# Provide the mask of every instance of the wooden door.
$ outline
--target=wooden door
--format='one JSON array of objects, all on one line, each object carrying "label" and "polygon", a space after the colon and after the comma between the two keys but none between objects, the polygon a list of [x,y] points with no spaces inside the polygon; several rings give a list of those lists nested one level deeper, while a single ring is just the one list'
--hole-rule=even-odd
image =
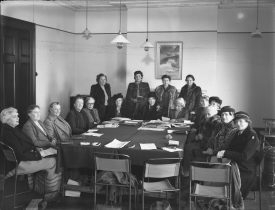
[{"label": "wooden door", "polygon": [[27,117],[26,110],[28,105],[35,103],[35,42],[35,27],[33,23],[31,23],[16,19],[2,16],[1,21],[2,32],[1,37],[1,58],[0,81],[1,85],[0,90],[0,101],[1,110],[6,107],[10,107],[11,106],[17,108],[20,116],[20,126],[26,121]]}]

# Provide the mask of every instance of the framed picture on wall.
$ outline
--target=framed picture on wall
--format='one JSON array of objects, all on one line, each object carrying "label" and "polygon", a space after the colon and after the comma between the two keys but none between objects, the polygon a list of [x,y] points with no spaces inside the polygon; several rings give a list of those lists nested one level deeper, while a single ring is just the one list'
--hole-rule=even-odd
[{"label": "framed picture on wall", "polygon": [[166,74],[172,77],[170,78],[176,80],[181,80],[182,78],[182,56],[183,42],[179,41],[158,41],[157,43],[156,41],[155,54],[155,78],[157,79],[161,79],[162,75]]}]

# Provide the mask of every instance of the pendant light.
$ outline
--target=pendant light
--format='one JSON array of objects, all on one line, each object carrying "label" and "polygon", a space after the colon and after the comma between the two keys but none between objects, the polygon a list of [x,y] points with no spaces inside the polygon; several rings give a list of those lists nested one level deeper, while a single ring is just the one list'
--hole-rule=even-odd
[{"label": "pendant light", "polygon": [[89,30],[87,26],[88,22],[88,0],[86,0],[86,27],[84,31],[82,33],[84,38],[86,38],[88,40],[92,35],[92,34]]},{"label": "pendant light", "polygon": [[111,44],[116,44],[117,48],[119,49],[123,48],[124,43],[125,44],[129,44],[130,42],[122,35],[121,30],[121,0],[120,1],[120,17],[119,30],[118,34],[111,42]]},{"label": "pendant light", "polygon": [[153,44],[148,41],[148,13],[149,15],[148,10],[148,0],[147,1],[147,19],[145,20],[147,20],[146,24],[147,23],[146,35],[146,39],[145,43],[141,46],[143,47],[145,51],[149,51],[150,48],[154,48]]},{"label": "pendant light", "polygon": [[257,15],[256,30],[255,31],[251,33],[251,38],[262,38],[262,34],[261,31],[260,31],[258,26],[259,24],[258,25],[259,19],[259,0],[257,0]]}]

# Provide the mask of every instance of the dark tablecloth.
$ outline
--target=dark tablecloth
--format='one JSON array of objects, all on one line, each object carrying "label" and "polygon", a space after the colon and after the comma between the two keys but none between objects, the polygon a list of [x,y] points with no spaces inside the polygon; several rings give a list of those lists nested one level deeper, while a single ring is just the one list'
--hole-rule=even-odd
[{"label": "dark tablecloth", "polygon": [[[103,133],[102,137],[84,136],[82,135],[73,137],[69,142],[63,143],[61,145],[63,159],[65,168],[93,168],[93,156],[95,152],[117,153],[129,155],[131,157],[132,165],[141,166],[143,165],[144,161],[150,158],[162,158],[167,157],[172,158],[179,157],[183,157],[183,151],[179,152],[168,152],[161,149],[161,147],[168,146],[168,141],[165,137],[168,133],[165,131],[153,131],[137,130],[138,127],[132,126],[121,125],[117,128],[109,128],[99,129],[98,133]],[[132,141],[123,148],[118,149],[107,148],[103,146],[111,142],[115,138],[121,141]],[[141,150],[139,143],[155,143],[158,149],[154,150]],[[180,141],[180,146],[182,149],[186,139],[186,134],[172,134],[174,140]],[[86,147],[79,144],[84,141],[92,143]],[[99,142],[102,144],[99,146],[92,146],[93,142]],[[134,145],[136,146],[133,148],[128,148]],[[179,130],[178,128],[173,130]]]}]

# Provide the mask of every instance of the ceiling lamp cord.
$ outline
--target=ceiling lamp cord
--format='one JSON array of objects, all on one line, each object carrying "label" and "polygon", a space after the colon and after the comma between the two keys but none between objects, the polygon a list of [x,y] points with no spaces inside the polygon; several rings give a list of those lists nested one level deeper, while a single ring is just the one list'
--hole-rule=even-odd
[{"label": "ceiling lamp cord", "polygon": [[146,40],[144,44],[141,46],[143,47],[145,51],[149,51],[149,49],[154,47],[153,44],[150,43],[148,38],[149,34],[148,36],[149,32],[148,33],[149,29],[149,9],[148,9],[149,7],[148,0],[147,1],[147,5],[146,3],[147,7],[147,11],[146,26]]},{"label": "ceiling lamp cord", "polygon": [[260,30],[259,29],[259,0],[257,0],[257,8],[256,13],[257,11],[256,18],[257,16],[256,25],[256,29],[255,31],[251,33],[251,37],[254,38],[262,38],[262,34]]},{"label": "ceiling lamp cord", "polygon": [[120,11],[119,9],[120,13],[119,27],[119,31],[118,34],[111,42],[111,44],[116,44],[116,45],[118,49],[122,49],[124,44],[129,44],[130,42],[122,35],[121,30],[122,15],[121,12],[121,0],[120,1]]},{"label": "ceiling lamp cord", "polygon": [[88,0],[86,0],[86,10],[85,8],[86,16],[86,27],[84,31],[82,33],[84,38],[86,38],[88,40],[92,35],[93,34],[89,31],[88,26]]}]

